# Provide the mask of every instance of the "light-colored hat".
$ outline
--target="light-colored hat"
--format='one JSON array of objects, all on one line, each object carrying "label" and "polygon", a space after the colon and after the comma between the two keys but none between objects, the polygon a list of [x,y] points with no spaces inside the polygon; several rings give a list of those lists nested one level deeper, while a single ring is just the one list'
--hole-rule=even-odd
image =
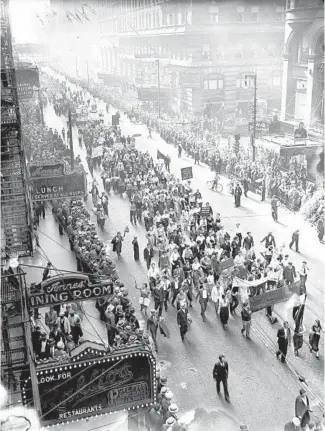
[{"label": "light-colored hat", "polygon": [[170,416],[166,421],[166,425],[170,425],[169,426],[174,424],[176,421],[176,419],[174,417]]},{"label": "light-colored hat", "polygon": [[107,308],[107,311],[110,312],[114,310],[114,306],[111,304],[109,304]]},{"label": "light-colored hat", "polygon": [[169,389],[164,395],[167,400],[171,400],[173,398],[173,394]]},{"label": "light-colored hat", "polygon": [[160,391],[161,394],[166,394],[167,392],[168,390],[169,392],[169,388],[165,386],[163,386]]},{"label": "light-colored hat", "polygon": [[294,417],[292,420],[293,425],[298,426],[300,426],[300,419],[298,417]]},{"label": "light-colored hat", "polygon": [[64,349],[64,343],[61,341],[60,340],[57,344],[57,348],[60,349]]},{"label": "light-colored hat", "polygon": [[169,405],[168,409],[170,413],[174,413],[178,412],[179,409],[178,408],[177,404],[173,403],[174,404],[170,404],[170,407]]}]

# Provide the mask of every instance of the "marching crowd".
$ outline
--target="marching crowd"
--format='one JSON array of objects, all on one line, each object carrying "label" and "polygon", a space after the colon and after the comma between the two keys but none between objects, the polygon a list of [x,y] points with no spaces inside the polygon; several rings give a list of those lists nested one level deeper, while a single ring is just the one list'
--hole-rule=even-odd
[{"label": "marching crowd", "polygon": [[[147,343],[158,352],[157,333],[169,338],[169,332],[164,321],[163,311],[167,312],[170,305],[177,308],[177,323],[183,343],[191,324],[190,309],[199,301],[202,320],[206,320],[207,307],[210,302],[225,331],[231,315],[235,313],[241,301],[242,333],[249,341],[252,315],[248,299],[261,293],[287,285],[293,286],[298,278],[297,301],[293,310],[294,334],[293,338],[295,355],[302,345],[302,320],[307,290],[306,285],[309,270],[305,261],[297,272],[290,259],[288,246],[284,243],[278,244],[270,231],[261,241],[266,246],[260,257],[256,251],[256,241],[251,232],[244,233],[238,223],[230,232],[225,230],[222,221],[222,215],[214,212],[209,202],[204,202],[201,192],[193,189],[190,182],[182,182],[164,168],[162,163],[155,163],[148,153],[139,152],[135,147],[133,138],[125,137],[119,127],[108,129],[102,124],[86,125],[78,128],[78,140],[81,147],[86,145],[88,170],[101,169],[104,192],[100,194],[98,184],[94,180],[90,192],[99,227],[104,230],[110,192],[128,195],[130,203],[130,220],[131,224],[144,223],[147,243],[141,255],[137,237],[133,239],[134,260],[140,260],[140,254],[147,264],[147,281],[139,287],[141,312],[147,315],[147,310],[152,299],[154,304],[147,321],[146,333],[140,328],[135,309],[128,298],[128,290],[117,276],[115,264],[109,256],[106,245],[99,239],[89,213],[81,200],[53,202],[53,213],[58,223],[59,233],[68,235],[71,250],[75,252],[78,271],[110,279],[111,295],[95,304],[101,320],[105,322],[109,349],[116,349],[126,343]],[[54,338],[57,348],[63,341],[63,350],[69,353],[69,343],[76,345],[82,341],[82,332],[80,322],[72,326],[71,321],[78,321],[78,310],[62,311],[49,310],[57,315],[50,319],[52,327],[61,334],[63,340]],[[153,422],[162,422],[160,426],[177,424],[177,405],[171,403],[171,392],[165,387],[163,377],[160,382],[159,401],[150,412]],[[297,188],[304,187],[293,173],[285,175],[279,170],[271,168],[270,174],[272,178],[269,184],[273,195],[282,182],[290,188],[293,181]],[[59,145],[62,152],[66,138],[58,139],[59,133],[32,127],[25,133],[30,142],[39,141],[42,133],[49,137],[49,148]],[[278,332],[279,348],[277,355],[284,363],[291,338],[290,325],[286,321]],[[310,334],[310,348],[318,357],[321,323],[316,321]],[[245,165],[239,176],[250,171],[247,177],[257,179],[262,175],[263,169],[257,164],[252,166]],[[122,235],[119,231],[112,240],[113,251],[120,257],[127,227]],[[221,165],[226,160],[231,167],[229,173],[234,174],[236,162],[215,157],[215,166]],[[190,152],[192,146],[176,140],[185,138],[176,134],[170,140]],[[37,349],[42,346],[38,358],[43,359],[44,337],[44,333],[38,335]],[[93,152],[99,141],[104,151],[93,157]],[[160,126],[160,131],[168,142],[168,126],[165,131]],[[39,146],[39,157],[44,158],[44,150]],[[30,159],[35,163],[38,154],[34,152]],[[267,314],[272,320],[272,307],[268,307]],[[85,101],[81,92],[76,96],[71,95]],[[54,340],[50,331],[49,348]],[[237,280],[248,281],[246,291],[242,282]],[[229,401],[229,395],[225,388],[225,396]],[[228,270],[226,262],[232,262]],[[79,326],[81,330],[72,329]]]}]

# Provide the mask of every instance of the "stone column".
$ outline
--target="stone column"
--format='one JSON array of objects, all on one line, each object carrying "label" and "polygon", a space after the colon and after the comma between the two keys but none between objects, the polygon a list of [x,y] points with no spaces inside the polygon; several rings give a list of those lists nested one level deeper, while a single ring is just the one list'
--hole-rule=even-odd
[{"label": "stone column", "polygon": [[281,105],[280,121],[285,121],[286,115],[287,98],[288,88],[288,83],[289,75],[288,77],[289,63],[288,54],[284,54],[283,61],[283,67],[282,84]]},{"label": "stone column", "polygon": [[312,113],[313,115],[312,108],[313,84],[314,79],[315,67],[315,56],[313,55],[309,55],[308,58],[307,74],[306,93],[306,107],[304,115],[304,122],[307,129],[311,121]]}]

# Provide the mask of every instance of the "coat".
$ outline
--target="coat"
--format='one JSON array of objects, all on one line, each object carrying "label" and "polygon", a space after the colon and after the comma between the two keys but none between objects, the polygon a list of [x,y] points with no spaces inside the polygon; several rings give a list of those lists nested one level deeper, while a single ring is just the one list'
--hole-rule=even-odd
[{"label": "coat", "polygon": [[152,316],[148,318],[147,323],[147,330],[151,332],[152,333],[157,333],[158,328],[159,324],[159,321],[157,317],[155,320],[154,320]]},{"label": "coat", "polygon": [[290,283],[293,283],[296,276],[296,271],[294,266],[292,265],[291,267],[287,266],[284,267],[283,272],[283,276],[284,280],[285,280]]},{"label": "coat", "polygon": [[296,397],[295,406],[295,415],[300,418],[301,418],[301,427],[307,426],[306,425],[310,423],[309,404],[309,400],[307,395],[306,398],[306,405],[304,402],[300,394]]},{"label": "coat", "polygon": [[187,310],[180,309],[177,313],[177,323],[181,328],[186,329],[188,328],[188,314]]},{"label": "coat", "polygon": [[155,288],[152,293],[155,303],[159,303],[163,302],[165,297],[164,293],[164,289],[162,288]]},{"label": "coat", "polygon": [[150,260],[149,261],[153,258],[153,249],[151,248],[149,249],[146,247],[143,252],[144,260],[146,261]]},{"label": "coat", "polygon": [[224,365],[223,366],[219,360],[214,366],[213,371],[213,378],[223,380],[228,378],[229,370],[227,361],[224,361]]}]

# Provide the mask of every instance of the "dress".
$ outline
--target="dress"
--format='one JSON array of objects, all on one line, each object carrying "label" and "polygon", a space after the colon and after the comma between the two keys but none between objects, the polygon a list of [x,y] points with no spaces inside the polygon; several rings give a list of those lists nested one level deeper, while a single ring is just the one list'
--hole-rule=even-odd
[{"label": "dress", "polygon": [[229,315],[229,303],[226,299],[226,301],[221,301],[220,308],[220,319],[222,324],[225,325],[228,323]]},{"label": "dress", "polygon": [[311,329],[311,331],[309,335],[309,341],[311,349],[315,352],[318,352],[319,350],[320,332],[320,327],[313,325]]},{"label": "dress", "polygon": [[137,261],[139,260],[139,246],[138,241],[134,239],[132,242],[133,246],[134,256],[134,260]]}]

